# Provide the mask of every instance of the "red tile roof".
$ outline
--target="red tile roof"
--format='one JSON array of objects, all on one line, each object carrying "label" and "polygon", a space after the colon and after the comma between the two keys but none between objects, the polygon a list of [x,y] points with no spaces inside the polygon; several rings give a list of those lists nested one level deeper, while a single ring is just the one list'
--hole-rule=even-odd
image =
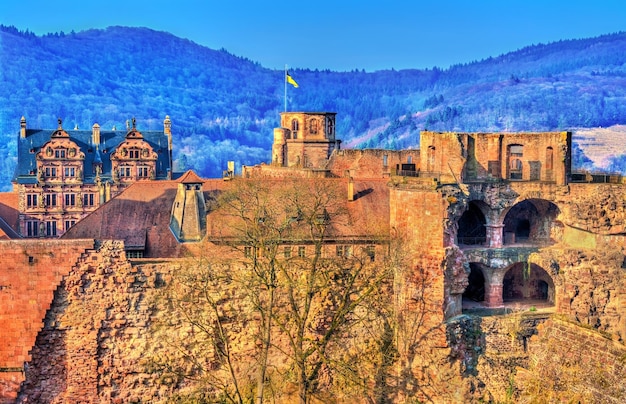
[{"label": "red tile roof", "polygon": [[185,184],[194,183],[201,183],[205,182],[205,180],[201,178],[192,170],[189,170],[183,174],[180,178],[178,178],[177,182]]},{"label": "red tile roof", "polygon": [[4,193],[0,193],[0,220],[0,239],[5,239],[18,238],[18,218],[19,214],[18,209],[18,192],[6,192]]},{"label": "red tile roof", "polygon": [[[83,219],[65,233],[62,238],[83,238],[124,240],[128,249],[145,247],[144,257],[178,257],[185,251],[183,245],[176,240],[169,227],[171,213],[178,185],[188,180],[195,182],[199,179],[207,201],[216,198],[219,192],[228,188],[240,181],[260,181],[258,180],[236,179],[230,182],[220,179],[202,180],[193,173],[188,172],[189,176],[185,180],[149,181],[134,183],[114,198]],[[337,205],[347,213],[347,219],[330,224],[329,233],[330,237],[344,239],[356,239],[376,237],[389,234],[389,191],[386,180],[372,180],[354,181],[355,201],[348,202],[348,179],[341,178],[318,180],[298,179],[296,185],[301,188],[314,181],[326,181],[329,186],[336,186],[344,193]],[[207,231],[211,241],[234,234],[228,227],[229,219],[215,210],[207,214]],[[292,179],[263,179],[262,181],[276,191],[295,185]]]}]

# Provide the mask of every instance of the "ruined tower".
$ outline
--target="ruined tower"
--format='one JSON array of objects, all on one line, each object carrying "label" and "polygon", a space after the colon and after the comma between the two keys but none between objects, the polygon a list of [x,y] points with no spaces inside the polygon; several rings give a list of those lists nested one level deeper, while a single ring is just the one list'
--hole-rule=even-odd
[{"label": "ruined tower", "polygon": [[335,138],[335,123],[336,113],[332,112],[282,112],[281,117],[281,127],[274,129],[274,140],[272,148],[272,163],[281,167],[323,168],[334,149],[340,149],[340,140]]}]

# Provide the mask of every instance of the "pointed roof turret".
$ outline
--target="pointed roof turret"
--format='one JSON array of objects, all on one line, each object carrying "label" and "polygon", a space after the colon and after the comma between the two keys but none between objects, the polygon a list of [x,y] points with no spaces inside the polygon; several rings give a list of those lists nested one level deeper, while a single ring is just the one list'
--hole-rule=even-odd
[{"label": "pointed roof turret", "polygon": [[200,241],[206,235],[206,206],[202,189],[203,181],[194,171],[190,170],[177,180],[178,185],[177,192],[172,208],[170,223],[170,229],[176,238],[181,242]]},{"label": "pointed roof turret", "polygon": [[193,170],[189,170],[183,174],[177,181],[178,183],[185,184],[201,184],[205,182],[205,180],[204,180],[197,175]]}]

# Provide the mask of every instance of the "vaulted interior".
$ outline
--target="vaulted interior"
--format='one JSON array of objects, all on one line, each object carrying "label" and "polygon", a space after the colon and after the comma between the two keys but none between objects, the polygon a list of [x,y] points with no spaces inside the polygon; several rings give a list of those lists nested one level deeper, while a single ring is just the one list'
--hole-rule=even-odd
[{"label": "vaulted interior", "polygon": [[554,304],[555,298],[555,292],[554,283],[550,275],[542,268],[535,264],[519,262],[510,267],[507,271],[503,279],[503,302],[520,301],[542,301],[547,303]]},{"label": "vaulted interior", "polygon": [[457,245],[481,245],[485,243],[486,239],[486,226],[485,228],[486,221],[485,216],[479,206],[475,201],[470,202],[467,210],[463,214],[459,220],[458,224],[457,239]]},{"label": "vaulted interior", "polygon": [[558,207],[554,204],[548,201],[539,199],[529,199],[518,203],[511,208],[507,213],[503,221],[504,244],[524,244],[543,245],[552,243],[551,233],[559,213]]}]

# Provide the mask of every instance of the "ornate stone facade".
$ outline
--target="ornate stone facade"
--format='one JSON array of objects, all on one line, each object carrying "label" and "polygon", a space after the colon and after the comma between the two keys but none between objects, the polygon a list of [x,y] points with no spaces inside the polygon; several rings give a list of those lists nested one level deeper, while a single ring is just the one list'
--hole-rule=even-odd
[{"label": "ornate stone facade", "polygon": [[21,121],[21,129],[18,144],[18,163],[13,183],[17,189],[19,217],[15,227],[20,236],[29,238],[40,237],[52,238],[61,236],[81,219],[119,193],[134,181],[171,178],[171,120],[166,116],[163,132],[145,132],[146,136],[137,130],[135,118],[125,135],[117,131],[102,131],[98,123],[94,124],[91,132],[77,130],[65,131],[59,118],[58,128],[53,131],[27,129],[25,117]]}]

